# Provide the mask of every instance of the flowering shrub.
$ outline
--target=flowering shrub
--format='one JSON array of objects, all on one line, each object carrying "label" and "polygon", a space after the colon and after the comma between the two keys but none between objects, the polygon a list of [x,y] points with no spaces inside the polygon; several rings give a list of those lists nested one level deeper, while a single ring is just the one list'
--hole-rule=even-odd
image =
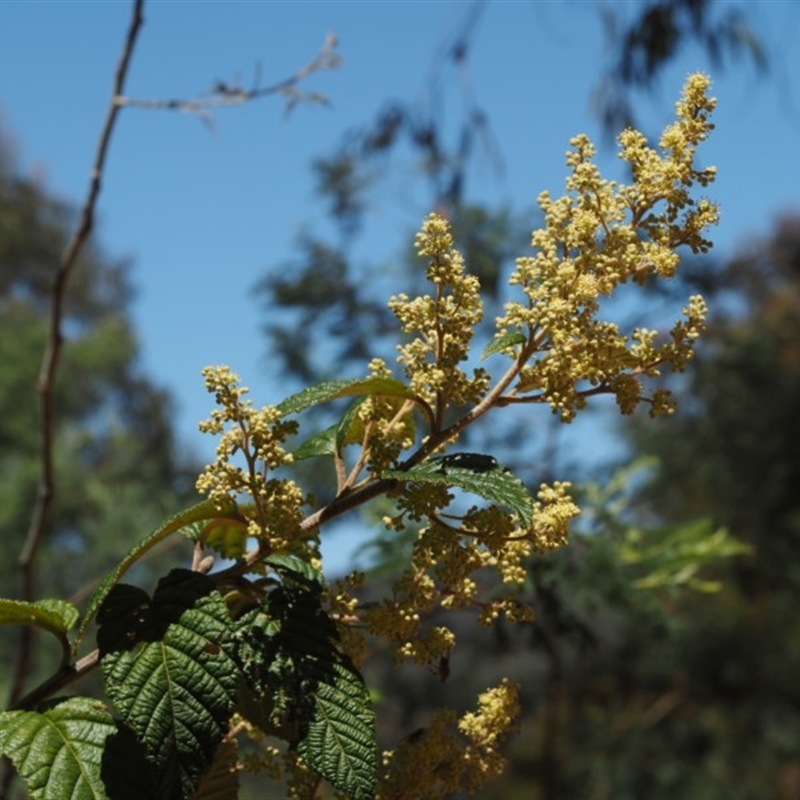
[{"label": "flowering shrub", "polygon": [[[601,316],[601,301],[626,283],[674,276],[682,246],[697,254],[711,247],[703,232],[718,219],[715,203],[691,197],[691,189],[713,182],[715,169],[694,166],[695,150],[711,130],[707,77],[689,77],[673,123],[654,150],[636,130],[619,135],[620,158],[630,166],[630,185],[604,180],[592,160],[595,150],[586,136],[574,137],[567,155],[567,194],[557,199],[539,195],[545,225],[532,234],[533,255],[519,258],[509,282],[515,290],[481,356],[505,367],[465,369],[484,312],[479,284],[455,248],[448,221],[432,213],[416,236],[417,253],[426,261],[430,295],[395,295],[388,303],[405,338],[398,348],[399,376],[381,358],[370,361],[363,378],[315,385],[276,404],[257,409],[228,367],[208,367],[203,376],[218,405],[200,430],[218,437],[217,457],[198,478],[197,487],[208,499],[174,517],[136,546],[102,582],[83,613],[64,601],[0,602],[5,621],[40,626],[60,639],[65,657],[50,679],[0,716],[0,750],[11,758],[33,797],[144,797],[235,796],[240,767],[259,769],[287,783],[292,797],[313,797],[322,778],[350,798],[432,798],[461,789],[473,790],[504,769],[497,745],[515,726],[518,687],[506,680],[480,695],[477,710],[458,719],[449,711],[436,712],[427,728],[378,757],[372,704],[359,667],[375,639],[388,643],[396,658],[441,670],[458,642],[451,628],[428,624],[433,612],[472,608],[480,622],[531,620],[532,612],[517,597],[529,557],[565,545],[570,521],[579,513],[565,481],[530,489],[488,454],[453,451],[467,427],[513,404],[546,405],[568,424],[594,395],[611,394],[624,415],[646,402],[652,415],[670,413],[674,401],[665,390],[648,391],[648,381],[666,369],[685,370],[704,325],[705,305],[700,296],[689,297],[681,319],[667,332],[638,328],[627,333]],[[385,527],[416,536],[412,554],[389,598],[362,607],[357,590],[366,576],[355,573],[332,585],[325,580],[318,542],[325,524],[380,496],[394,499]],[[192,568],[165,575],[152,595],[120,581],[124,573],[158,543],[176,534],[194,542]],[[285,469],[293,460],[332,458],[338,479],[332,499],[319,508]],[[288,437],[304,433],[302,411],[346,397],[352,402],[337,423],[290,450]],[[108,702],[79,697],[52,699],[58,691],[99,665]],[[450,508],[455,488],[482,500],[457,514]],[[97,628],[97,649],[78,659],[93,623]],[[243,738],[260,742],[259,756],[237,754]],[[490,599],[485,596],[483,573],[497,573]]]}]

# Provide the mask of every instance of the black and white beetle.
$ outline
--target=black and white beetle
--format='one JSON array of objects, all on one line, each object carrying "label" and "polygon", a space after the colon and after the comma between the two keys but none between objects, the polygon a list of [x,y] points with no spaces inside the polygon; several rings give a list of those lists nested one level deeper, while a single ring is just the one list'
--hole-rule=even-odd
[{"label": "black and white beetle", "polygon": [[492,456],[474,453],[461,452],[449,455],[439,456],[429,459],[431,461],[439,464],[439,471],[445,473],[448,468],[460,468],[469,470],[476,473],[483,473],[491,471],[498,467],[498,461]]}]

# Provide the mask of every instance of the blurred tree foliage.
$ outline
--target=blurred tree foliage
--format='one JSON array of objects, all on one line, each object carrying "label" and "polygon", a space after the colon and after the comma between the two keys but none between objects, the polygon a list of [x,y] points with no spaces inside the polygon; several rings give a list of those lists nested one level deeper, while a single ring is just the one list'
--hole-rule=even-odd
[{"label": "blurred tree foliage", "polygon": [[[170,422],[171,404],[167,394],[144,375],[137,363],[137,344],[128,313],[132,294],[126,262],[110,258],[95,242],[81,259],[67,295],[64,328],[67,339],[56,387],[55,455],[56,500],[39,563],[40,586],[54,596],[68,597],[101,576],[140,535],[194,496],[193,477],[198,468],[176,450]],[[38,488],[40,426],[36,385],[48,330],[53,274],[75,218],[75,210],[46,191],[38,181],[19,174],[8,140],[0,140],[0,539],[3,547],[0,574],[5,596],[14,597],[19,590],[18,558],[24,542]],[[12,647],[1,647],[0,668],[4,673]],[[3,637],[17,633],[3,628]]]},{"label": "blurred tree foliage", "polygon": [[800,795],[800,597],[800,423],[797,412],[800,405],[800,216],[779,219],[770,238],[754,243],[725,265],[718,278],[720,312],[715,319],[688,380],[688,401],[669,426],[640,426],[632,443],[637,450],[656,454],[661,464],[641,493],[641,502],[672,522],[706,515],[752,547],[752,555],[719,569],[724,591],[708,600],[688,599],[679,608],[687,630],[682,640],[682,709],[660,727],[674,736],[681,721],[687,729],[691,712],[705,738],[703,758],[695,758],[694,780],[704,782],[707,797],[796,797]]}]

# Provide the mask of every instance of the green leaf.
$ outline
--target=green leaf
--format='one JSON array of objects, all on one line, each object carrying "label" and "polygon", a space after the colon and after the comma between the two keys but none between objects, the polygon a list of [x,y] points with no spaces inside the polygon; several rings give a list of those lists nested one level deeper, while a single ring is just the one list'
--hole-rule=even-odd
[{"label": "green leaf", "polygon": [[508,333],[498,334],[494,336],[481,353],[480,360],[484,360],[489,356],[513,346],[526,342],[526,336],[519,332],[506,332]]},{"label": "green leaf", "polygon": [[56,800],[62,798],[72,798],[76,800],[105,799],[107,795],[101,776],[101,762],[107,737],[115,731],[115,725],[105,706],[97,700],[75,697],[57,703],[41,713],[30,711],[13,711],[0,713],[0,752],[12,760],[32,800]]},{"label": "green leaf", "polygon": [[77,651],[78,646],[85,635],[105,597],[126,571],[139,560],[142,556],[169,536],[200,521],[222,518],[240,520],[236,505],[232,500],[227,508],[220,510],[214,501],[206,500],[171,517],[146,538],[134,546],[116,567],[106,575],[90,599],[72,650]]},{"label": "green leaf", "polygon": [[132,730],[116,719],[117,728],[115,732],[107,738],[102,760],[101,773],[109,800],[128,800],[134,798],[179,798],[181,794],[175,770],[161,769],[148,759],[142,744],[138,741]]},{"label": "green leaf", "polygon": [[408,470],[388,470],[381,473],[381,478],[418,482],[443,483],[477,495],[497,505],[508,508],[519,515],[520,521],[526,526],[532,525],[533,500],[524,483],[512,473],[500,468],[484,472],[476,472],[469,469],[454,467],[444,468],[439,462],[426,461]]},{"label": "green leaf", "polygon": [[239,658],[249,687],[245,715],[270,734],[284,738],[294,746],[310,766],[351,798],[368,798],[374,796],[377,770],[377,751],[374,714],[369,693],[353,664],[337,647],[338,629],[321,607],[319,592],[283,585],[269,595],[265,609],[252,609],[238,621]]},{"label": "green leaf", "polygon": [[56,599],[48,599],[32,602],[28,602],[5,599],[0,599],[0,624],[18,624],[29,625],[41,628],[59,637],[63,638],[76,622],[79,616],[78,608],[65,601]]},{"label": "green leaf", "polygon": [[400,381],[390,378],[373,377],[366,379],[348,379],[328,381],[312,387],[308,387],[284,400],[277,406],[283,415],[294,414],[317,405],[347,396],[372,395],[382,395],[403,397],[417,401],[417,396]]},{"label": "green leaf", "polygon": [[306,736],[297,744],[298,752],[310,767],[321,774],[335,787],[354,800],[363,800],[374,797],[376,784],[377,752],[375,744],[374,718],[368,690],[358,672],[348,662],[333,662],[330,669],[321,672],[316,683],[314,717],[308,724]]},{"label": "green leaf", "polygon": [[290,578],[305,584],[315,584],[321,587],[325,585],[325,579],[322,573],[300,557],[289,554],[274,554],[265,559],[265,563],[273,568],[281,576]]},{"label": "green leaf", "polygon": [[357,411],[364,399],[361,399],[351,404],[339,422],[305,440],[293,454],[296,460],[320,456],[333,456],[340,452],[345,445],[361,443],[363,436],[363,423],[358,424]]},{"label": "green leaf", "polygon": [[[161,767],[176,770],[183,796],[191,793],[202,771],[211,761],[234,709],[239,669],[230,654],[232,625],[226,606],[209,577],[184,570],[174,570],[158,584],[151,606],[139,610],[140,617],[147,617],[141,628],[152,641],[141,642],[132,650],[116,650],[105,655],[101,662],[107,694],[127,726],[131,728],[152,762]],[[102,610],[103,626],[117,620],[113,604],[117,600],[116,592]],[[119,611],[122,628],[130,610],[124,605]]]},{"label": "green leaf", "polygon": [[364,401],[364,399],[361,399],[351,404],[339,422],[336,431],[335,442],[337,451],[341,451],[345,445],[353,444],[357,444],[363,441],[363,423],[359,425],[355,423],[361,422],[357,416],[358,409]]},{"label": "green leaf", "polygon": [[292,454],[294,459],[297,461],[320,456],[334,456],[337,451],[336,438],[338,423],[320,432],[305,440]]},{"label": "green leaf", "polygon": [[152,611],[150,598],[143,589],[125,584],[118,584],[111,589],[97,615],[98,623],[97,642],[101,658],[110,652],[129,649],[141,641],[153,641],[160,637]]}]

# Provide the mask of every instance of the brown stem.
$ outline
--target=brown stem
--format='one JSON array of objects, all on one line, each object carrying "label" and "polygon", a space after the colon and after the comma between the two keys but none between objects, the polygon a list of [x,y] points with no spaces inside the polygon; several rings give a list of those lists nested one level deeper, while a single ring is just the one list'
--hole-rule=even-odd
[{"label": "brown stem", "polygon": [[146,109],[176,111],[195,114],[207,122],[211,122],[211,110],[220,108],[242,105],[250,101],[271,95],[279,94],[288,97],[290,106],[302,101],[326,102],[324,97],[316,93],[302,93],[295,87],[313,73],[325,69],[336,69],[342,61],[336,50],[337,40],[334,34],[328,34],[322,47],[314,59],[290,77],[271,85],[263,87],[258,86],[258,76],[252,89],[243,89],[218,80],[209,96],[186,99],[141,99],[125,97],[118,97],[118,103],[123,106]]},{"label": "brown stem", "polygon": [[[113,129],[121,107],[119,103],[137,36],[143,21],[142,10],[144,0],[135,0],[130,24],[115,75],[111,98],[94,157],[88,193],[82,207],[78,223],[60,258],[53,285],[48,340],[39,375],[37,390],[39,395],[41,440],[40,447],[41,475],[36,503],[18,562],[21,570],[23,586],[22,595],[24,600],[31,601],[36,598],[36,579],[35,570],[36,556],[44,536],[55,494],[53,455],[54,425],[54,386],[63,345],[62,325],[67,288],[78,259],[92,230],[96,205],[100,192],[107,153]],[[22,629],[21,640],[10,695],[10,705],[14,704],[21,695],[30,667],[34,629],[27,626]]]}]

